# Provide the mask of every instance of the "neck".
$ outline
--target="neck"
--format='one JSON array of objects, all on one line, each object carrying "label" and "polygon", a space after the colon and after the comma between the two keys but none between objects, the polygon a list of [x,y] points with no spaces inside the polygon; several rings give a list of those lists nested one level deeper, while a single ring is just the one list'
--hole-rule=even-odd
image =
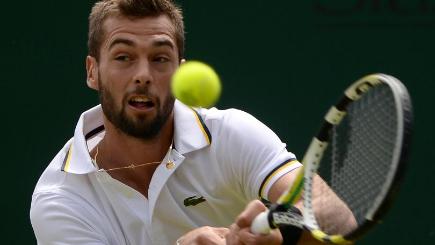
[{"label": "neck", "polygon": [[[158,162],[163,159],[173,141],[173,135],[174,129],[173,116],[172,114],[155,138],[145,140],[133,137],[122,132],[118,129],[105,118],[105,135],[98,145],[99,151],[98,159],[99,158],[98,164],[100,168],[108,169],[127,166],[131,164],[137,165],[149,162]],[[146,168],[143,169],[138,172],[146,171]]]}]

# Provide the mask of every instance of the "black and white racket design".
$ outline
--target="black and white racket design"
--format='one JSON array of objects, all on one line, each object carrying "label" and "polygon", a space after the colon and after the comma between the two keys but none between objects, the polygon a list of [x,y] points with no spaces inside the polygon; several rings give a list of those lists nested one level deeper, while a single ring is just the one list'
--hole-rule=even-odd
[{"label": "black and white racket design", "polygon": [[[343,96],[336,105],[332,106],[325,116],[321,129],[313,139],[302,161],[303,165],[292,185],[269,210],[256,217],[250,230],[255,233],[267,233],[278,226],[291,224],[303,227],[319,240],[337,244],[345,244],[354,241],[363,235],[379,221],[390,205],[397,191],[403,175],[410,142],[412,119],[412,107],[410,97],[405,86],[397,79],[387,74],[372,74],[358,80],[346,89]],[[300,199],[303,203],[302,216],[285,212]]]}]

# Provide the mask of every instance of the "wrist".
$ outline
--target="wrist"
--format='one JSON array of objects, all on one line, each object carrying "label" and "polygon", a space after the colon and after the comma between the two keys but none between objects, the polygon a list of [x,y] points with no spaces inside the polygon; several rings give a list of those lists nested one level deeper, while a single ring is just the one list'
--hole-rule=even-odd
[{"label": "wrist", "polygon": [[[282,225],[278,227],[280,231],[283,239],[283,245],[296,245],[300,239],[304,228],[300,227],[291,225]],[[291,208],[286,211],[296,215],[301,216],[302,214],[300,210],[294,206],[291,207]]]}]

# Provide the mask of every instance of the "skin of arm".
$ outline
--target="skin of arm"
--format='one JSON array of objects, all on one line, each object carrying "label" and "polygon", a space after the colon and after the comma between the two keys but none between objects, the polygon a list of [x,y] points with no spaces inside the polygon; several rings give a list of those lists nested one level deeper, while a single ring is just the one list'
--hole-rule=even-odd
[{"label": "skin of arm", "polygon": [[[314,178],[313,187],[313,203],[314,211],[316,215],[318,223],[323,224],[322,220],[328,220],[328,223],[338,224],[334,230],[330,230],[329,232],[343,234],[357,226],[356,221],[351,211],[347,206],[331,189],[321,177],[316,175]],[[269,201],[276,202],[283,192],[287,190],[289,184],[293,182],[298,172],[299,171],[292,171],[283,176],[273,184],[269,193]],[[304,230],[298,244],[314,244],[325,244],[311,236],[311,235],[308,231]],[[294,205],[302,211],[303,207],[302,201],[300,200]]]}]

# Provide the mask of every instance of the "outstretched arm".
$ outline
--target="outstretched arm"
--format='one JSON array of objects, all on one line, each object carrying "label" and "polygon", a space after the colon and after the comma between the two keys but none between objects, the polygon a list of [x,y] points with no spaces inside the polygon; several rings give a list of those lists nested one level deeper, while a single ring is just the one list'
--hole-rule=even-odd
[{"label": "outstretched arm", "polygon": [[[320,176],[315,176],[313,184],[313,202],[314,212],[319,225],[327,223],[332,225],[327,227],[334,227],[327,231],[330,233],[337,233],[344,234],[356,227],[357,224],[353,214],[346,204],[340,199]],[[292,171],[282,177],[274,183],[269,193],[269,200],[276,202],[281,195],[295,179],[298,171]],[[312,237],[308,232],[304,230],[300,240],[299,244],[324,244]],[[304,207],[301,200],[294,205],[302,211]]]}]

